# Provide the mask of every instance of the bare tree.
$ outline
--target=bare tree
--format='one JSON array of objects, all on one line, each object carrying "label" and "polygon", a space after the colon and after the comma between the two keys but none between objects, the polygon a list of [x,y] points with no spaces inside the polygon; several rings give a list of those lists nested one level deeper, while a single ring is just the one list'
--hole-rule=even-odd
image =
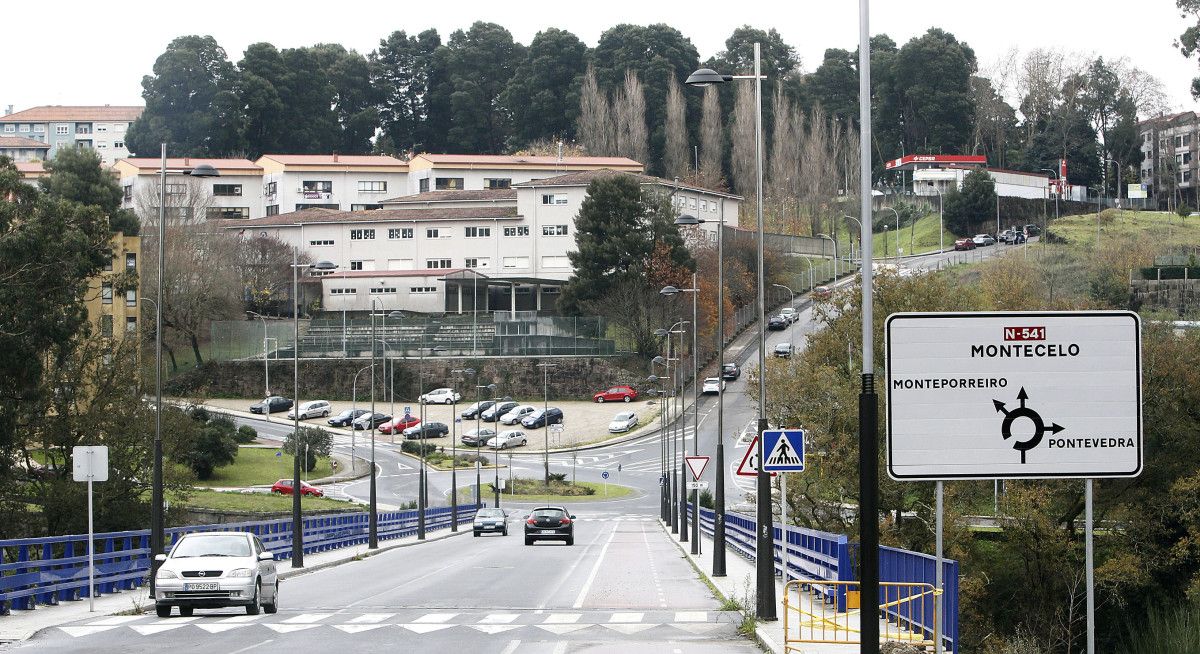
[{"label": "bare tree", "polygon": [[647,164],[649,148],[646,120],[646,106],[643,86],[634,71],[627,69],[623,86],[617,93],[617,97],[613,103],[613,110],[616,118],[617,154]]},{"label": "bare tree", "polygon": [[773,202],[789,202],[797,198],[799,185],[800,143],[798,130],[803,128],[795,123],[799,117],[784,93],[781,85],[778,85],[773,98],[773,114],[775,118],[775,128],[772,137],[769,164],[769,194]]},{"label": "bare tree", "polygon": [[[165,212],[169,227],[173,224],[202,221],[206,219],[207,211],[212,204],[212,195],[210,190],[200,179],[184,176],[172,176],[167,178]],[[134,198],[134,210],[145,227],[153,227],[157,225],[160,194],[160,185],[157,178],[153,178],[149,183],[141,188]]]},{"label": "bare tree", "polygon": [[689,169],[688,158],[688,139],[686,121],[686,104],[680,84],[674,75],[668,75],[667,111],[666,120],[666,139],[664,157],[664,168],[667,177],[686,177]]},{"label": "bare tree", "polygon": [[[291,297],[292,287],[293,247],[273,236],[255,236],[250,238],[238,239],[234,253],[236,261],[235,265],[244,294],[245,302],[250,309],[260,313],[267,311],[280,312],[280,302]],[[308,263],[308,254],[300,254],[299,258],[302,263]],[[289,301],[286,307],[286,313],[291,314]]]},{"label": "bare tree", "polygon": [[[738,86],[732,126],[732,152],[731,165],[732,185],[737,192],[748,197],[754,195],[756,187],[755,146],[755,122],[756,110],[752,86],[743,84]],[[743,205],[748,207],[754,203],[750,202]]]},{"label": "bare tree", "polygon": [[710,86],[705,88],[703,97],[701,127],[700,163],[699,172],[707,185],[712,188],[719,188],[722,184],[722,162],[724,154],[724,146],[721,111],[717,86]]},{"label": "bare tree", "polygon": [[609,99],[600,89],[596,77],[594,66],[589,65],[581,89],[581,111],[578,124],[578,139],[583,146],[592,156],[608,156],[616,154],[616,145]]}]

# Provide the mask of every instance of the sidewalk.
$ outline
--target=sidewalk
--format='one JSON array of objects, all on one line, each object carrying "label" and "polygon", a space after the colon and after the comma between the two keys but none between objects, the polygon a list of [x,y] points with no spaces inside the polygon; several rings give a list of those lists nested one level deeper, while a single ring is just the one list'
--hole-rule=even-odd
[{"label": "sidewalk", "polygon": [[[95,597],[95,612],[90,612],[88,600],[66,601],[54,606],[39,606],[32,610],[13,609],[9,615],[0,617],[0,644],[28,639],[41,630],[89,618],[123,614],[133,615],[152,611],[153,603],[149,596],[148,585],[137,589]],[[441,529],[427,533],[426,541],[419,541],[416,535],[393,540],[381,541],[378,549],[372,550],[363,544],[328,551],[305,554],[305,568],[295,569],[290,567],[290,560],[279,560],[279,579],[286,579],[346,563],[360,558],[372,556],[394,549],[471,533],[470,524],[459,525],[459,532]]]}]

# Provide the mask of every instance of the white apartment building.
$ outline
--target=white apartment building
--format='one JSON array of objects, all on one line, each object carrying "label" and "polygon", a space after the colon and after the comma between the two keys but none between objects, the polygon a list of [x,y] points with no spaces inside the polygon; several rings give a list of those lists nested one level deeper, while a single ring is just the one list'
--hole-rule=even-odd
[{"label": "white apartment building", "polygon": [[129,127],[142,114],[143,106],[68,106],[54,105],[36,107],[0,116],[0,136],[19,136],[42,142],[50,146],[46,156],[51,159],[61,147],[82,147],[96,150],[100,154],[103,164],[110,165],[120,158],[128,157],[130,153],[125,144],[125,136]]},{"label": "white apartment building", "polygon": [[405,195],[435,191],[490,190],[507,189],[514,185],[538,179],[591,170],[606,169],[637,173],[644,172],[643,164],[624,157],[570,157],[507,155],[424,154],[417,154],[408,161],[409,188]]},{"label": "white apartment building", "polygon": [[[264,209],[261,192],[263,169],[251,160],[242,159],[167,158],[167,209],[180,211],[186,220],[247,219],[263,215]],[[118,160],[112,168],[123,190],[122,207],[142,214],[157,210],[161,159],[153,158],[127,158]],[[210,165],[221,174],[217,177],[194,177],[184,174],[201,165]]]},{"label": "white apartment building", "polygon": [[260,157],[255,163],[262,168],[262,198],[266,217],[312,208],[358,211],[382,208],[382,199],[408,192],[408,164],[391,156],[359,155],[299,155],[267,154]]},{"label": "white apartment building", "polygon": [[1165,208],[1172,208],[1180,202],[1195,206],[1198,200],[1197,189],[1200,184],[1200,118],[1195,111],[1187,111],[1142,121],[1138,126],[1142,141],[1141,150],[1144,157],[1140,167],[1141,183],[1146,185],[1149,197],[1153,198],[1153,203]]}]

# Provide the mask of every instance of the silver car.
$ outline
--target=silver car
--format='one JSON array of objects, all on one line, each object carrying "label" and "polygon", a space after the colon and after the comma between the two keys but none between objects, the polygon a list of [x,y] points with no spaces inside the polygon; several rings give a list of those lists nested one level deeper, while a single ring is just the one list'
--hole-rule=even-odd
[{"label": "silver car", "polygon": [[499,420],[502,424],[509,425],[514,425],[520,422],[523,418],[536,411],[536,407],[529,405],[521,405],[512,409],[508,412],[502,415]]},{"label": "silver car", "polygon": [[[328,417],[331,412],[331,406],[329,402],[324,400],[319,400],[302,403],[299,407],[299,420],[306,420],[312,418]],[[296,419],[296,409],[292,408],[287,415],[287,419]]]},{"label": "silver car", "polygon": [[608,427],[609,433],[619,433],[628,431],[637,426],[639,420],[635,412],[623,412],[615,415]]},{"label": "silver car", "polygon": [[527,437],[524,431],[517,430],[507,430],[494,437],[487,442],[488,446],[493,449],[507,449],[507,448],[527,445]]},{"label": "silver car", "polygon": [[279,585],[274,557],[254,534],[244,532],[189,533],[176,542],[168,555],[159,554],[154,559],[161,563],[155,578],[155,602],[157,615],[162,618],[170,617],[172,606],[179,606],[180,616],[189,617],[196,608],[213,608],[244,606],[248,615],[257,615],[262,610],[269,614],[277,613]]}]

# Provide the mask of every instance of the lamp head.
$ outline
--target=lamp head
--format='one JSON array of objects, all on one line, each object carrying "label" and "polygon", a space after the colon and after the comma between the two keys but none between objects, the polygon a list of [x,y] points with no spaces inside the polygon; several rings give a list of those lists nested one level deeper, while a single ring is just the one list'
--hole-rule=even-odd
[{"label": "lamp head", "polygon": [[676,295],[680,292],[678,288],[672,285],[669,285],[660,290],[660,294],[664,296],[672,297]]},{"label": "lamp head", "polygon": [[662,365],[666,363],[666,359],[662,356],[657,356],[652,359],[652,364]]},{"label": "lamp head", "polygon": [[[665,336],[669,333],[666,329],[659,328],[659,329],[654,330],[653,335],[660,337]],[[656,358],[661,360],[661,357]]]},{"label": "lamp head", "polygon": [[337,269],[338,265],[329,261],[323,260],[309,265],[310,269],[318,271],[331,271]]},{"label": "lamp head", "polygon": [[706,221],[689,214],[682,214],[675,219],[674,224],[678,226],[694,226],[706,222]]},{"label": "lamp head", "polygon": [[395,310],[387,314],[387,317],[391,319],[401,319],[405,316],[403,313],[397,310]]},{"label": "lamp head", "polygon": [[216,168],[208,164],[201,164],[189,171],[185,171],[185,175],[189,175],[193,177],[219,177],[220,173]]},{"label": "lamp head", "polygon": [[657,384],[659,380],[658,376],[652,374],[647,377],[646,382],[650,384]]},{"label": "lamp head", "polygon": [[711,69],[703,68],[695,71],[686,79],[685,84],[691,86],[703,87],[732,81],[733,77],[730,75],[723,75]]}]

